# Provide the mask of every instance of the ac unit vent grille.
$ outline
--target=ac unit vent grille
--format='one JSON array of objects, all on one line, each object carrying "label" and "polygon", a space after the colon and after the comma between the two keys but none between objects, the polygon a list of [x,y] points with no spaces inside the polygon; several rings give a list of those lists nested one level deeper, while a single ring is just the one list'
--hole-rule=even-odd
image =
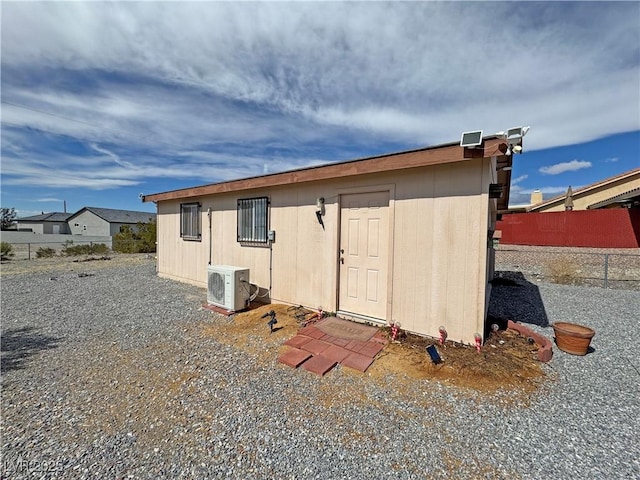
[{"label": "ac unit vent grille", "polygon": [[249,297],[249,269],[225,265],[215,266],[207,266],[207,302],[230,311],[236,311],[241,310],[246,307]]},{"label": "ac unit vent grille", "polygon": [[209,272],[208,279],[208,288],[209,298],[216,303],[224,304],[225,298],[225,280],[224,276],[219,272]]}]

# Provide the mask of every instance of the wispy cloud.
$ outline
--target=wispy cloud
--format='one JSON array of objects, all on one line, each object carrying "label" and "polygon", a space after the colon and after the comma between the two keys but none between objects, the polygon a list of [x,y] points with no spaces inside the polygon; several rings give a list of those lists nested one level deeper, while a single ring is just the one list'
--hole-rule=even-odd
[{"label": "wispy cloud", "polygon": [[607,163],[614,163],[619,161],[619,158],[617,157],[606,158],[605,161]]},{"label": "wispy cloud", "polygon": [[55,202],[63,202],[63,200],[62,199],[54,198],[39,198],[34,201],[39,202],[46,203]]},{"label": "wispy cloud", "polygon": [[522,174],[524,175],[521,175],[516,178],[511,179],[511,185],[515,185],[527,179],[528,177],[528,175],[526,174]]},{"label": "wispy cloud", "polygon": [[558,163],[550,166],[546,166],[539,168],[539,171],[544,174],[551,175],[556,175],[570,171],[576,171],[582,169],[589,168],[593,165],[590,161],[573,160],[571,161]]},{"label": "wispy cloud", "polygon": [[116,164],[122,167],[129,169],[134,169],[136,168],[132,163],[121,160],[119,156],[112,152],[104,148],[102,148],[95,144],[91,144],[90,147],[97,152],[101,153],[107,156],[113,160]]},{"label": "wispy cloud", "polygon": [[281,171],[316,165],[322,163],[321,159],[308,158],[288,159],[271,156],[259,155],[249,152],[245,155],[225,152],[223,148],[218,154],[202,150],[189,150],[180,152],[166,149],[161,156],[152,154],[145,150],[135,157],[135,163],[121,160],[119,154],[112,150],[90,143],[82,152],[77,153],[59,154],[54,165],[49,161],[50,155],[46,148],[27,155],[20,155],[10,152],[3,156],[2,169],[3,185],[35,186],[57,188],[81,187],[92,190],[102,190],[126,186],[139,185],[149,178],[186,179],[193,179],[199,183],[206,183],[255,176],[262,174],[266,165],[270,171]]},{"label": "wispy cloud", "polygon": [[[80,3],[38,4],[38,15],[33,14],[34,5],[8,4],[3,10],[3,66],[31,70],[38,64],[41,76],[61,66],[83,74],[84,88],[59,91],[65,86],[51,81],[29,90],[32,101],[85,118],[93,115],[99,123],[136,134],[162,132],[166,140],[180,142],[171,132],[181,133],[187,125],[199,131],[196,119],[205,124],[218,123],[226,133],[237,121],[234,105],[219,103],[220,99],[268,108],[285,115],[304,118],[320,125],[346,127],[418,143],[448,141],[467,125],[498,131],[526,121],[535,125],[526,148],[591,138],[608,130],[639,127],[634,102],[618,102],[620,91],[637,88],[636,68],[623,68],[612,58],[633,58],[628,45],[617,41],[620,30],[633,35],[635,19],[632,6],[602,9],[597,16],[602,32],[596,39],[584,34],[589,28],[553,21],[555,9],[589,22],[593,20],[579,12],[578,6],[536,6],[497,4],[490,12],[481,4],[384,3],[360,4],[197,3],[156,3],[86,4]],[[519,49],[518,68],[497,73],[495,59],[509,54],[508,47],[525,43],[536,44],[536,49]],[[588,108],[615,121],[583,122],[577,112],[585,102],[578,101],[586,91],[595,91]],[[190,115],[188,124],[180,122],[195,102],[210,107],[208,115]],[[125,97],[108,87],[135,73]],[[251,114],[254,129],[243,129],[251,139],[265,127]],[[488,108],[487,99],[499,92],[500,108]],[[527,28],[532,13],[549,21]],[[510,17],[499,31],[489,19]],[[474,58],[474,76],[470,83],[467,58]],[[59,20],[71,16],[76,20],[62,29]],[[91,76],[103,72],[115,72],[96,81]],[[372,36],[370,25],[386,25]],[[186,105],[181,90],[193,93]],[[174,90],[173,96],[162,92],[164,85]],[[17,85],[7,85],[12,98]],[[211,136],[221,137],[219,130],[209,130]],[[38,31],[37,39],[24,33]],[[463,45],[466,57],[457,55]],[[592,41],[598,48],[585,48]]]},{"label": "wispy cloud", "polygon": [[[587,141],[611,134],[640,129],[637,46],[640,41],[637,3],[590,4],[550,2],[539,4],[497,2],[489,9],[480,2],[328,2],[324,3],[236,2],[7,2],[2,9],[2,185],[100,189],[134,186],[151,179],[193,179],[197,184],[279,171],[375,153],[389,145],[407,148],[452,141],[463,131],[482,127],[486,134],[519,125],[533,125],[523,144],[526,151]],[[588,166],[578,160],[543,168],[551,175]],[[503,61],[513,57],[513,46],[518,46],[517,69]],[[495,18],[510,18],[497,28]]]}]

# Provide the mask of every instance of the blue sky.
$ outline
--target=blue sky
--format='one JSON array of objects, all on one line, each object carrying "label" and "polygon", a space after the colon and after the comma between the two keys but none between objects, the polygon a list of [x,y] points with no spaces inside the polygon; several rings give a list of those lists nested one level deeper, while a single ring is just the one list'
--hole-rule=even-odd
[{"label": "blue sky", "polygon": [[486,135],[517,126],[532,126],[524,141],[524,153],[514,158],[511,205],[525,203],[533,189],[541,189],[546,198],[640,166],[640,4],[636,2],[490,2],[326,3],[2,2],[1,85],[1,206],[16,208],[20,216],[63,210],[63,200],[71,213],[85,206],[154,211],[154,204],[141,204],[139,195],[457,141],[464,130],[483,130]]}]

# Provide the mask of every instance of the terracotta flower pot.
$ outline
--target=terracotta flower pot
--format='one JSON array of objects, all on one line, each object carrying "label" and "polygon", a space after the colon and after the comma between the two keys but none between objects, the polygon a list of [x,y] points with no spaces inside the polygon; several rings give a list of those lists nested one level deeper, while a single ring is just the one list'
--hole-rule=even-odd
[{"label": "terracotta flower pot", "polygon": [[557,322],[553,324],[557,347],[561,350],[574,355],[586,355],[592,338],[595,334],[595,330],[584,326],[567,322]]}]

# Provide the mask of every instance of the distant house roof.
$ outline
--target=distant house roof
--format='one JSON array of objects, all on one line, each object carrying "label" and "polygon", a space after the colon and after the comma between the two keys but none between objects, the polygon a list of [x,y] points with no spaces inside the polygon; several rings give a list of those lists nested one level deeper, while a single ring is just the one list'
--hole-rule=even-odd
[{"label": "distant house roof", "polygon": [[[616,181],[624,179],[640,173],[640,168],[636,168],[618,175],[610,177],[587,186],[583,187],[572,192],[572,197],[575,198],[585,194],[597,188],[605,186]],[[564,203],[567,194],[563,194],[537,204],[531,206],[526,210],[531,211],[536,211],[548,206],[558,203]],[[592,205],[588,208],[594,208]]]},{"label": "distant house roof", "polygon": [[31,222],[35,222],[39,223],[44,222],[65,222],[73,215],[72,213],[58,212],[51,212],[49,213],[44,213],[37,215],[26,217],[20,218],[15,221],[20,222],[24,222],[26,223]]},{"label": "distant house roof", "polygon": [[602,208],[615,203],[625,203],[630,201],[634,201],[636,202],[640,200],[640,187],[637,187],[627,191],[611,197],[605,200],[592,204],[587,207],[589,209],[595,209]]},{"label": "distant house roof", "polygon": [[77,212],[69,216],[68,221],[86,211],[90,212],[108,222],[112,223],[135,224],[139,222],[146,223],[153,221],[155,221],[156,213],[133,211],[91,207],[84,207]]}]

